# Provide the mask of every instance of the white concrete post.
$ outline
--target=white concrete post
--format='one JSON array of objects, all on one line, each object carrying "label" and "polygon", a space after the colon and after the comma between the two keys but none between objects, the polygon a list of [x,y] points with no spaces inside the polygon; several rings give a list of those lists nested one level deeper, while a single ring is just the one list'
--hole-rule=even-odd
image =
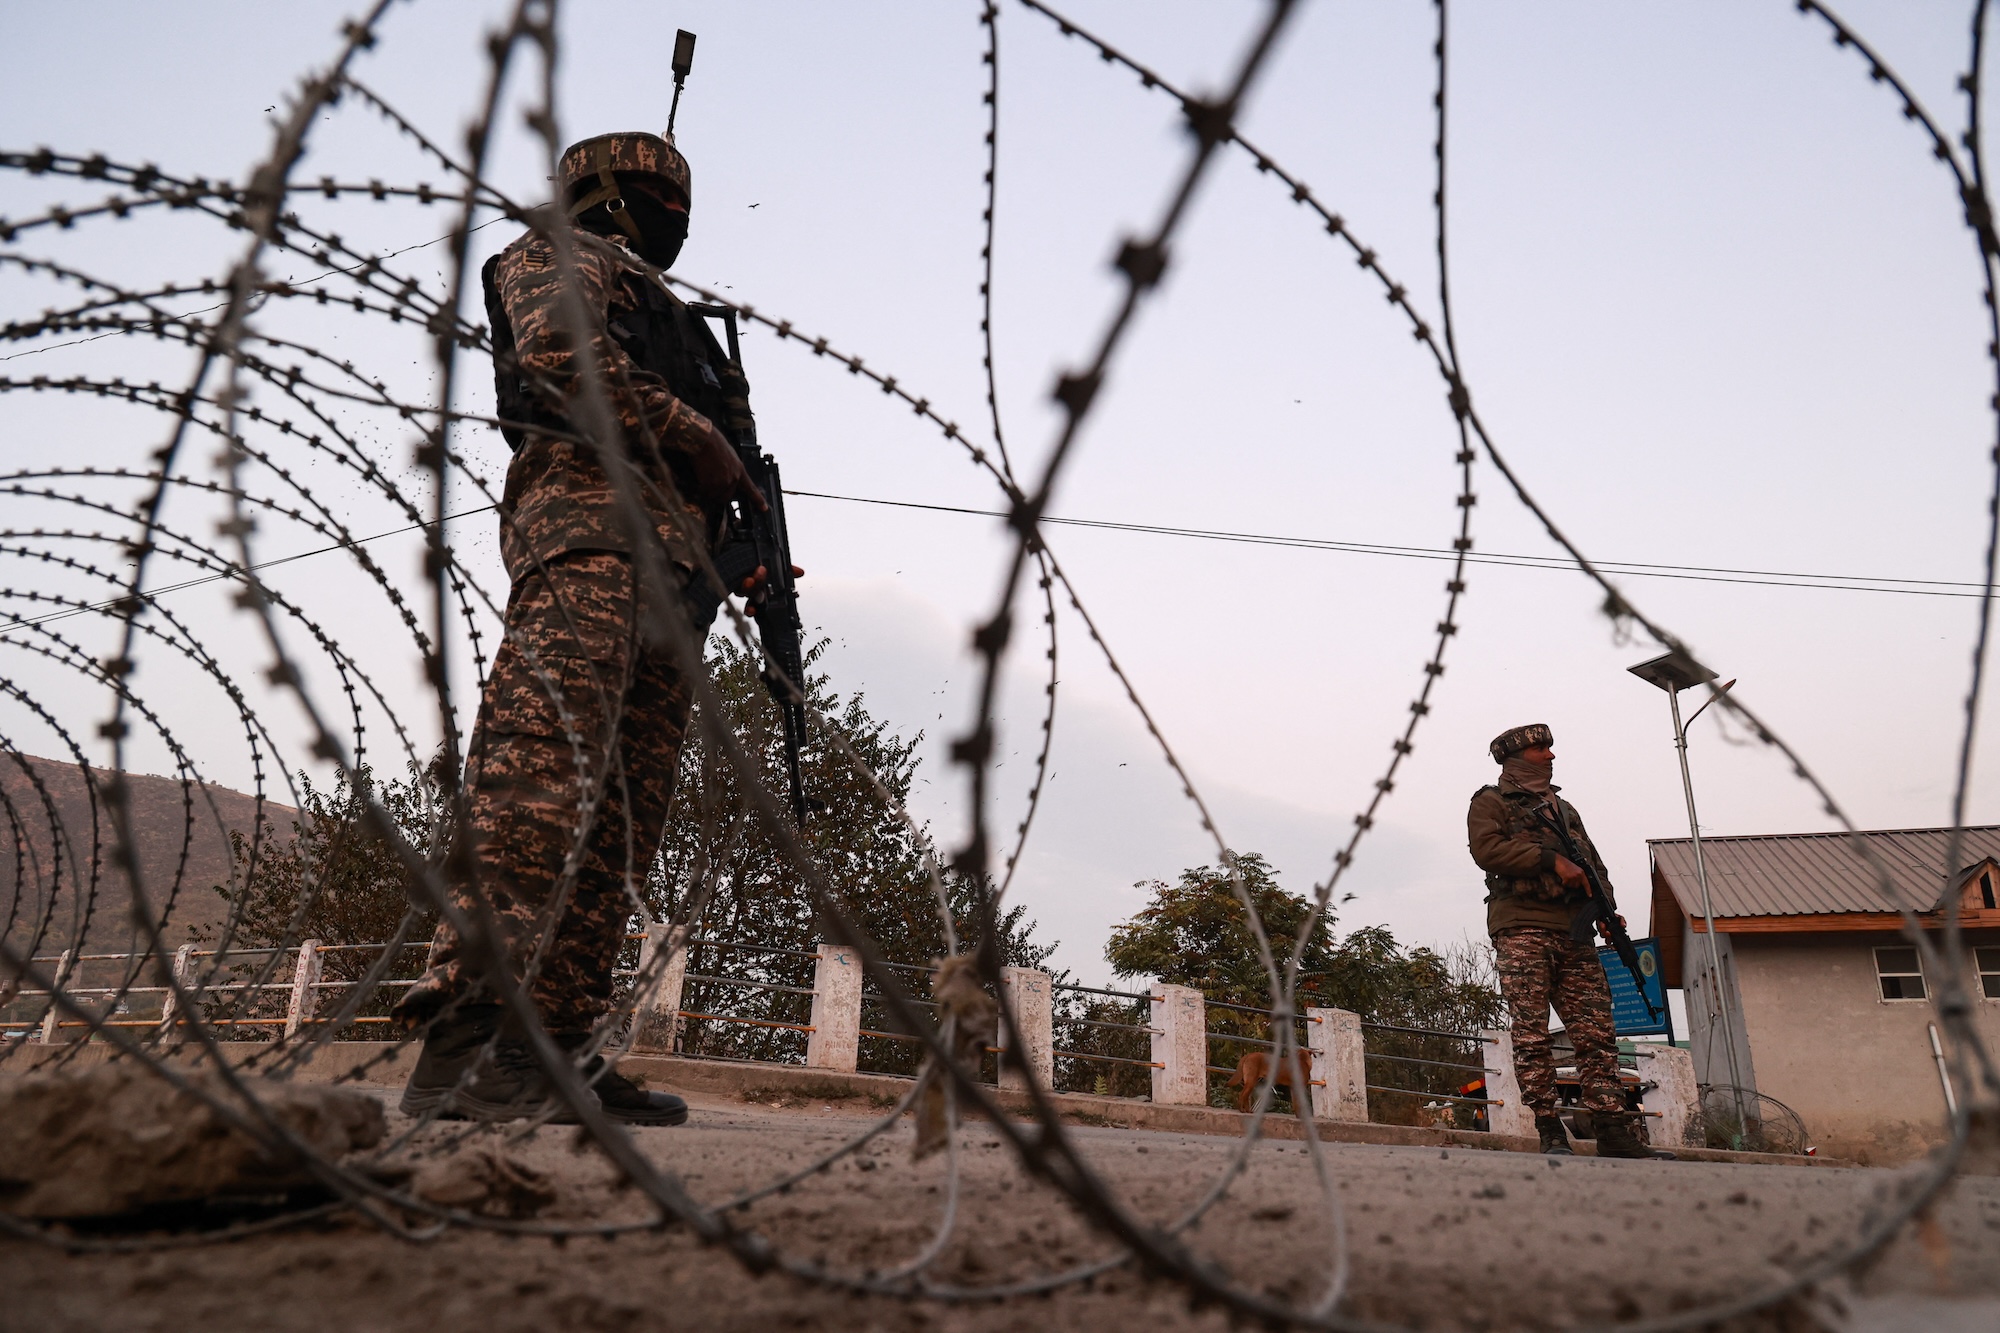
[{"label": "white concrete post", "polygon": [[1151,988],[1151,1059],[1155,1066],[1151,1071],[1152,1099],[1155,1103],[1173,1105],[1207,1105],[1207,1053],[1205,996],[1196,988],[1155,983]]},{"label": "white concrete post", "polygon": [[302,1025],[314,1017],[317,1005],[317,987],[321,977],[322,961],[318,939],[306,939],[299,945],[284,1029],[285,1039],[294,1038]]},{"label": "white concrete post", "polygon": [[[1031,1069],[1037,1081],[1045,1090],[1053,1085],[1053,1045],[1052,978],[1048,973],[1034,969],[1009,966],[1002,969],[1002,989],[1019,1030],[1022,1047],[1020,1052],[1004,1048],[999,1058],[999,1087],[1024,1089],[1028,1086],[1025,1071]],[[1003,1026],[1002,1041],[1009,1036]]]},{"label": "white concrete post", "polygon": [[[172,984],[177,985],[184,991],[192,991],[195,978],[194,959],[194,944],[184,944],[176,950],[172,965]],[[162,1038],[168,1040],[175,1040],[180,1004],[171,984],[163,1000],[161,1022]]]},{"label": "white concrete post", "polygon": [[1655,1147],[1674,1148],[1683,1146],[1688,1128],[1698,1114],[1699,1096],[1691,1050],[1650,1043],[1634,1043],[1639,1079],[1657,1085],[1642,1094],[1642,1109],[1660,1113],[1660,1118],[1650,1122],[1649,1139]]},{"label": "white concrete post", "polygon": [[1312,1057],[1311,1105],[1317,1118],[1349,1122],[1367,1122],[1368,1109],[1363,1037],[1358,1013],[1332,1008],[1308,1007],[1305,1012],[1308,1019],[1308,1039]]},{"label": "white concrete post", "polygon": [[858,1067],[858,1047],[863,975],[854,951],[848,948],[821,943],[818,950],[811,1014],[813,1033],[809,1034],[806,1059],[807,1067],[852,1072]]},{"label": "white concrete post", "polygon": [[75,951],[67,948],[60,955],[57,968],[54,974],[48,998],[48,1007],[43,1019],[40,1031],[40,1041],[44,1044],[54,1043],[57,1035],[59,1018],[55,992],[61,989],[68,981]]},{"label": "white concrete post", "polygon": [[641,948],[633,1001],[634,1014],[631,1029],[631,1050],[672,1053],[678,1046],[683,1024],[679,1014],[684,993],[688,959],[685,940],[690,927],[659,923],[649,924]]},{"label": "white concrete post", "polygon": [[1505,1104],[1487,1108],[1489,1130],[1493,1133],[1532,1137],[1537,1133],[1532,1112],[1523,1104],[1515,1069],[1511,1033],[1504,1030],[1482,1030],[1479,1035],[1490,1040],[1482,1042],[1486,1094],[1489,1100]]}]

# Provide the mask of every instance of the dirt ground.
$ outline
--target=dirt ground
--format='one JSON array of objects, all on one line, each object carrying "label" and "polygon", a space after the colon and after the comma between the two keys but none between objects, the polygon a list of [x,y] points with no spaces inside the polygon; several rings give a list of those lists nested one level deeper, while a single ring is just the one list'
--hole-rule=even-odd
[{"label": "dirt ground", "polygon": [[[133,1254],[70,1255],[33,1242],[0,1241],[0,1328],[55,1333],[90,1330],[323,1333],[330,1329],[511,1332],[655,1328],[680,1329],[1225,1330],[1218,1311],[1191,1311],[1183,1289],[1124,1269],[1048,1297],[953,1305],[848,1295],[782,1276],[756,1277],[678,1231],[559,1243],[456,1229],[427,1244],[396,1240],[356,1220],[336,1220],[229,1243]],[[1344,1313],[1424,1329],[1550,1329],[1663,1315],[1763,1284],[1845,1240],[1897,1177],[1876,1170],[1554,1159],[1507,1153],[1350,1145],[1326,1148],[1346,1209],[1353,1273]],[[2000,1178],[1961,1178],[1927,1224],[1897,1242],[1817,1323],[1798,1312],[1732,1325],[1736,1328],[2000,1329]],[[912,1165],[907,1121],[852,1160],[737,1215],[785,1251],[849,1273],[891,1269],[922,1250],[938,1220],[947,1172],[943,1157]],[[941,1281],[980,1286],[1054,1271],[1104,1255],[1108,1247],[1050,1188],[1028,1181],[989,1125],[963,1131],[964,1192],[958,1228],[931,1272]],[[697,1096],[688,1126],[638,1131],[637,1142],[702,1200],[717,1201],[808,1161],[854,1133],[874,1112],[864,1103],[809,1103],[794,1096],[749,1102]],[[1303,1144],[1267,1144],[1192,1240],[1242,1284],[1304,1302],[1321,1291],[1330,1256],[1330,1230]],[[1236,1145],[1228,1139],[1085,1127],[1075,1131],[1100,1174],[1140,1216],[1168,1220],[1201,1194]],[[542,1217],[632,1217],[641,1211],[594,1149],[577,1149],[573,1131],[545,1129],[508,1149],[557,1180],[561,1194]]]}]

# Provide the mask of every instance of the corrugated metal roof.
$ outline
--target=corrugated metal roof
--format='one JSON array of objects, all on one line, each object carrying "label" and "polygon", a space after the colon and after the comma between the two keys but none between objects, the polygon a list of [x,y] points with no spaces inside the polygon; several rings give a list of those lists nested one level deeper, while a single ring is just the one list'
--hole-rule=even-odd
[{"label": "corrugated metal roof", "polygon": [[[1945,859],[1950,830],[1926,829],[1703,838],[1702,845],[1715,917],[1772,916],[1894,911],[1899,905],[1884,900],[1875,875],[1852,841],[1859,836],[1888,867],[1893,887],[1909,906],[1926,911],[1940,906],[1946,887]],[[1688,916],[1699,917],[1702,906],[1690,839],[1649,839],[1653,863]],[[2000,826],[1966,827],[1961,862],[1969,866],[1989,857],[2000,859]]]}]

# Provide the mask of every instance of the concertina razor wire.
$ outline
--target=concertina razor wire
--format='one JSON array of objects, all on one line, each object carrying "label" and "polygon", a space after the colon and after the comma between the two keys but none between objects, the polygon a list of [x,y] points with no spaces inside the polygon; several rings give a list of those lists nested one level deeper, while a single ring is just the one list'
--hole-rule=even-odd
[{"label": "concertina razor wire", "polygon": [[[460,153],[441,145],[353,73],[391,5],[379,0],[281,111],[271,149],[242,185],[43,149],[0,152],[0,169],[110,188],[101,201],[0,222],[0,269],[75,295],[0,330],[16,357],[99,340],[134,349],[125,375],[0,375],[9,402],[55,393],[159,414],[165,442],[100,465],[45,464],[0,476],[11,512],[0,555],[35,578],[0,590],[13,609],[0,634],[25,659],[88,686],[111,710],[95,727],[73,715],[85,691],[37,691],[11,667],[0,679],[9,706],[58,741],[86,796],[87,827],[9,736],[6,762],[21,779],[0,791],[15,846],[14,893],[0,940],[0,999],[42,991],[56,1021],[84,1030],[261,1140],[304,1156],[335,1202],[193,1236],[93,1239],[0,1217],[9,1232],[83,1250],[212,1243],[348,1209],[415,1240],[460,1227],[561,1238],[683,1226],[757,1272],[775,1268],[835,1289],[955,1301],[1045,1293],[1133,1263],[1248,1318],[1331,1330],[1380,1327],[1339,1313],[1350,1264],[1340,1193],[1310,1116],[1303,1123],[1326,1214],[1327,1268],[1318,1294],[1296,1305],[1236,1282],[1188,1239],[1246,1169],[1296,1037],[1299,955],[1392,790],[1443,675],[1472,551],[1473,469],[1482,450],[1515,496],[1604,594],[1605,615],[1693,658],[1687,645],[1636,607],[1563,533],[1509,464],[1475,409],[1454,341],[1446,236],[1447,7],[1436,0],[1435,211],[1439,324],[1312,188],[1238,133],[1236,119],[1298,6],[1270,0],[1220,96],[1197,98],[1040,0],[1020,6],[1177,105],[1193,146],[1152,229],[1121,244],[1122,293],[1087,362],[1054,386],[1063,418],[1035,479],[1017,474],[1003,428],[992,343],[1001,83],[999,5],[981,2],[987,115],[980,328],[990,450],[899,379],[752,305],[655,269],[661,280],[845,371],[931,424],[1001,491],[1012,536],[997,602],[973,636],[981,673],[976,711],[951,751],[971,794],[965,841],[942,862],[836,718],[815,711],[801,681],[785,682],[810,711],[810,731],[917,835],[949,948],[965,950],[999,1004],[1003,1046],[1021,1043],[1000,979],[998,914],[1046,793],[1055,720],[1059,602],[1075,615],[1174,773],[1247,911],[1269,988],[1275,1053],[1241,1142],[1193,1206],[1163,1223],[1144,1220],[1091,1168],[1032,1069],[1025,1072],[1034,1125],[1010,1121],[870,935],[849,915],[758,762],[728,729],[697,639],[674,597],[645,598],[646,628],[691,682],[702,737],[748,805],[726,828],[703,806],[702,842],[732,845],[752,819],[808,889],[829,941],[854,949],[885,1008],[934,1060],[954,1110],[982,1113],[1029,1171],[1062,1192],[1105,1238],[1101,1257],[1065,1269],[966,1287],[928,1272],[953,1236],[960,1208],[959,1135],[949,1136],[943,1197],[929,1237],[901,1264],[853,1273],[782,1250],[748,1223],[751,1205],[827,1171],[892,1130],[919,1088],[840,1145],[761,1186],[708,1202],[644,1154],[583,1088],[579,1065],[618,1038],[608,1023],[573,1053],[543,1031],[490,912],[462,909],[447,891],[466,811],[458,691],[484,677],[505,595],[452,551],[447,525],[501,509],[499,489],[453,446],[453,430],[498,428],[497,418],[453,409],[460,377],[483,380],[491,331],[462,317],[474,233],[501,221],[534,226],[548,214],[504,194],[485,174],[508,78],[534,80],[541,101],[528,119],[551,168],[565,143],[555,118],[556,0],[521,0],[490,42],[490,77]],[[1169,247],[1219,153],[1242,152],[1375,282],[1439,372],[1457,433],[1456,554],[1432,651],[1385,763],[1281,964],[1215,819],[1055,553],[1042,522],[1111,366],[1168,265]],[[278,850],[265,841],[267,806],[300,803],[312,770],[359,773],[386,749],[392,762],[440,775],[435,799],[413,823],[362,787],[364,826],[394,852],[419,901],[457,931],[487,984],[526,1026],[541,1066],[592,1142],[651,1205],[637,1222],[515,1221],[433,1204],[354,1161],[328,1161],[261,1104],[245,1077],[294,1069],[384,997],[425,913],[414,905],[324,1021],[232,1060],[219,1045],[228,1029],[262,1022],[257,998],[276,988],[286,947],[237,945],[250,875]],[[1949,1183],[1978,1115],[2000,1101],[2000,1074],[1975,1030],[1955,904],[1935,945],[1866,843],[1854,843],[1923,960],[1963,1101],[1948,1150],[1910,1176],[1854,1237],[1764,1288],[1628,1328],[1686,1329],[1782,1302],[1868,1259]],[[275,559],[258,535],[295,529],[344,554],[395,623],[395,652],[416,658],[435,707],[436,756],[382,686],[385,637],[342,641],[349,608],[307,606],[259,577]],[[1987,0],[1971,12],[1966,128],[1957,146],[1867,42],[1823,5],[1796,1],[1893,94],[1950,175],[1979,252],[2000,415],[2000,318],[1979,115]],[[84,227],[182,217],[248,235],[240,256],[219,279],[121,282],[22,248]],[[1040,595],[1047,667],[1034,776],[994,882],[989,818],[998,692],[1026,579]],[[446,185],[296,179],[309,137],[324,115],[357,105],[442,171]],[[143,882],[126,752],[135,731],[172,756],[178,777],[182,848],[165,884]],[[224,810],[175,690],[149,696],[133,677],[142,661],[224,701],[253,778],[249,818]],[[201,830],[248,824],[230,904],[201,963],[168,936],[191,913],[186,851]],[[346,198],[456,214],[435,239],[375,250],[307,220],[312,203]],[[606,460],[623,529],[647,533],[638,482],[610,462],[622,439],[603,374],[587,363],[565,440]],[[413,394],[397,372],[334,354],[334,319],[409,327],[429,344],[430,392]],[[164,594],[222,582],[270,655],[262,668],[229,660]],[[135,947],[106,985],[82,985],[83,952],[108,867],[128,883]],[[1954,787],[1951,863],[1956,866],[1988,643],[1997,531],[1989,525],[1986,579]],[[1842,828],[1855,827],[1800,757],[1733,692],[1711,696],[1790,763]],[[428,607],[370,554],[370,543],[417,532],[425,545]],[[290,698],[313,739],[300,754],[244,688],[253,682]],[[584,779],[575,848],[627,779],[615,770]],[[656,541],[631,542],[641,589],[671,586]],[[946,879],[972,884],[975,940],[960,942]],[[437,246],[450,256],[438,285],[393,262]],[[722,878],[715,863],[697,868],[685,920],[695,921]],[[577,748],[587,739],[553,675],[536,671]],[[119,1020],[128,1000],[150,993],[177,1022]],[[198,1046],[220,1082],[194,1081],[170,1051]],[[748,619],[725,599],[723,631],[759,655]],[[419,430],[414,474],[388,457],[389,439]],[[94,654],[75,623],[109,622],[116,646]],[[268,269],[278,255],[321,270],[305,280],[278,280]],[[420,1034],[400,1034],[349,1076],[382,1067]],[[193,353],[177,379],[146,345]],[[211,542],[189,521],[202,503],[220,517]],[[558,316],[579,343],[590,336],[580,305]],[[386,1157],[429,1127],[423,1117],[375,1152]],[[555,228],[559,266],[574,272],[576,241]],[[51,968],[62,910],[73,924],[69,951]],[[644,987],[672,956],[661,949],[633,982]],[[573,890],[580,856],[569,856],[557,900]],[[136,508],[114,494],[133,482],[147,489]],[[109,766],[91,765],[91,742],[108,742]],[[328,885],[309,884],[298,917]]]}]

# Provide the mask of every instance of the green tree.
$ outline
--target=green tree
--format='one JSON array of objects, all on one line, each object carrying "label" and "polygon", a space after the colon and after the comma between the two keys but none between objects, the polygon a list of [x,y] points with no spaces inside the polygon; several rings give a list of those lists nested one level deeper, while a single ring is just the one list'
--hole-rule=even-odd
[{"label": "green tree", "polygon": [[[1150,976],[1163,982],[1200,988],[1213,1000],[1263,1007],[1268,1003],[1269,981],[1257,948],[1249,917],[1226,868],[1204,866],[1184,871],[1177,882],[1150,881],[1151,900],[1134,918],[1114,929],[1104,953],[1116,973],[1125,977]],[[1307,899],[1284,891],[1261,853],[1249,853],[1233,857],[1244,888],[1269,939],[1272,953],[1281,968],[1288,962],[1311,905]],[[1330,962],[1332,943],[1329,917],[1322,915],[1308,936],[1300,962],[1304,971],[1324,970]]]},{"label": "green tree", "polygon": [[[1210,1065],[1233,1070],[1240,1058],[1271,1040],[1268,1016],[1270,985],[1245,908],[1226,867],[1204,866],[1183,871],[1177,882],[1153,881],[1136,886],[1151,889],[1151,899],[1135,917],[1114,929],[1104,953],[1120,977],[1153,977],[1164,983],[1198,988],[1209,1000],[1207,1030],[1249,1040],[1210,1039]],[[1255,907],[1281,971],[1289,961],[1312,904],[1278,886],[1276,874],[1260,853],[1245,853],[1232,856],[1244,891]],[[1332,961],[1331,917],[1323,913],[1307,936],[1300,960],[1301,972],[1324,972]],[[1121,1072],[1106,1077],[1121,1086],[1133,1083],[1132,1074]],[[1219,1099],[1222,1075],[1211,1074],[1211,1100]]]},{"label": "green tree", "polygon": [[1467,1033],[1497,1023],[1504,1009],[1484,951],[1469,947],[1440,953],[1426,947],[1404,948],[1386,926],[1356,929],[1338,943],[1325,974],[1301,979],[1301,990],[1339,1008],[1351,1009],[1373,1023]]},{"label": "green tree", "polygon": [[[1454,1093],[1477,1076],[1478,1046],[1460,1039],[1391,1029],[1424,1029],[1431,1033],[1469,1033],[1498,1024],[1504,1010],[1486,951],[1471,947],[1443,952],[1402,946],[1385,926],[1364,927],[1335,942],[1330,914],[1317,921],[1300,960],[1297,1004],[1355,1011],[1367,1025],[1368,1081],[1377,1087],[1410,1090],[1371,1094],[1371,1112],[1379,1119],[1412,1124],[1425,1100]],[[1267,974],[1257,952],[1247,915],[1225,869],[1206,866],[1185,871],[1174,885],[1152,881],[1152,899],[1134,918],[1115,929],[1105,953],[1117,974],[1200,988],[1209,999],[1208,1031],[1269,1041],[1268,1015],[1271,1000]],[[1289,958],[1310,903],[1283,890],[1262,856],[1253,853],[1235,857],[1245,889],[1255,904],[1281,968]],[[1211,1064],[1232,1069],[1243,1054],[1261,1047],[1220,1038],[1211,1040]],[[1108,1055],[1138,1045],[1120,1033],[1096,1039]],[[1131,1084],[1132,1077],[1118,1073],[1110,1081]]]},{"label": "green tree", "polygon": [[[706,740],[699,716],[691,720],[664,846],[648,885],[648,909],[655,919],[695,924],[690,955],[690,974],[729,981],[689,981],[683,1008],[801,1026],[809,1014],[809,996],[731,984],[750,980],[810,989],[815,945],[827,937],[804,875],[784,854],[747,800],[740,775]],[[807,697],[880,780],[880,790],[814,725],[803,740],[800,764],[814,813],[796,833],[840,907],[904,973],[905,984],[921,998],[929,995],[924,969],[949,951],[936,891],[924,864],[930,836],[897,814],[915,782],[921,732],[905,739],[869,713],[860,694],[839,697],[816,667],[828,645],[823,639],[807,652]],[[787,791],[780,720],[751,654],[719,636],[710,641],[708,665],[729,730],[753,761],[766,792]],[[691,1019],[685,1049],[742,1058],[782,1058],[803,1051],[804,1034],[791,1028]],[[1023,907],[999,913],[998,948],[1004,964],[1039,968],[1055,947],[1036,944]],[[893,1072],[913,1071],[922,1051],[915,1042],[876,1035],[862,1039],[863,1067]],[[971,948],[976,936],[974,884],[947,870],[941,882],[962,949]],[[862,1026],[876,1032],[897,1032],[879,1000],[866,1000]]]},{"label": "green tree", "polygon": [[[405,937],[413,946],[428,942],[435,913],[413,909],[410,878],[401,853],[364,818],[370,797],[379,803],[408,843],[421,851],[429,847],[442,819],[438,759],[425,770],[411,765],[407,779],[378,782],[369,766],[339,773],[331,787],[321,789],[302,776],[300,806],[283,834],[265,817],[255,848],[241,830],[230,833],[238,888],[215,886],[213,891],[231,901],[230,950],[288,949],[306,938],[325,946],[385,944],[415,911]],[[323,955],[322,977],[325,982],[358,982],[380,956],[376,950],[341,947]],[[248,1007],[226,998],[209,1006],[217,1017],[267,1016],[283,1010],[274,993],[268,992]],[[408,948],[388,975],[412,976],[422,956],[419,948]],[[374,995],[360,1013],[383,1014],[397,996],[388,990]],[[231,968],[234,980],[265,970],[262,958],[251,958]]]}]

